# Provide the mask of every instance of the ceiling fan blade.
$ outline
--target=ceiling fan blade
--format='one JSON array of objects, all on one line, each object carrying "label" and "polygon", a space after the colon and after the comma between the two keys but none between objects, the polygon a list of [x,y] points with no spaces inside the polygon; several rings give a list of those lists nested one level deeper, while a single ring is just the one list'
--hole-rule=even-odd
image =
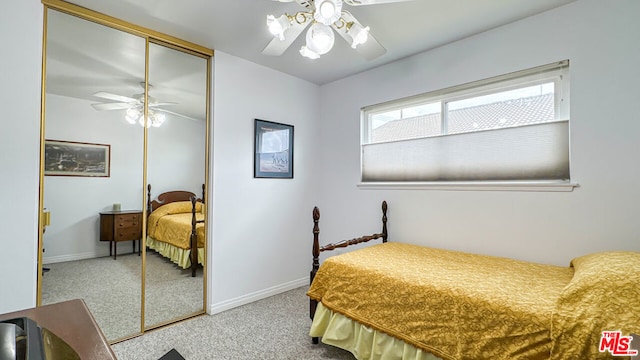
[{"label": "ceiling fan blade", "polygon": [[136,99],[125,96],[120,95],[101,91],[102,92],[97,92],[92,95],[99,98],[123,102],[137,102],[137,100]]},{"label": "ceiling fan blade", "polygon": [[367,41],[363,44],[358,45],[355,50],[360,54],[367,60],[372,60],[381,56],[385,54],[387,51],[373,36],[370,32]]},{"label": "ceiling fan blade", "polygon": [[96,104],[91,104],[91,105],[94,109],[99,111],[110,110],[115,110],[128,109],[135,106],[135,104],[131,103],[94,103]]},{"label": "ceiling fan blade", "polygon": [[310,9],[314,8],[314,1],[312,0],[295,0],[299,5],[308,9]]},{"label": "ceiling fan blade", "polygon": [[[362,55],[366,60],[372,60],[386,53],[386,50],[373,36],[369,31],[367,40],[365,43],[357,45],[355,51]],[[339,27],[334,24],[331,26],[347,43],[351,44],[353,40],[351,36],[347,32],[347,26],[343,25]],[[342,19],[345,24],[352,22],[361,25],[353,15],[347,11],[343,11],[341,20]]]},{"label": "ceiling fan blade", "polygon": [[153,111],[157,111],[166,113],[181,117],[187,119],[195,121],[199,121],[201,120],[192,117],[171,111],[164,109],[156,109]]},{"label": "ceiling fan blade", "polygon": [[280,40],[279,38],[275,37],[271,40],[267,46],[262,50],[262,54],[272,56],[278,56],[282,55],[302,32],[307,26],[311,22],[306,19],[304,23],[300,24],[296,21],[293,21],[293,23],[284,33],[285,40]]},{"label": "ceiling fan blade", "polygon": [[169,105],[178,105],[178,103],[174,102],[160,102],[158,103],[153,103],[148,106],[151,107],[164,106]]},{"label": "ceiling fan blade", "polygon": [[388,3],[401,2],[412,1],[414,0],[344,0],[344,2],[351,6],[372,5]]},{"label": "ceiling fan blade", "polygon": [[[309,9],[313,7],[313,0],[274,0],[272,1],[281,2],[296,2],[300,5],[304,7]],[[395,1],[400,1],[398,0],[397,0]]]}]

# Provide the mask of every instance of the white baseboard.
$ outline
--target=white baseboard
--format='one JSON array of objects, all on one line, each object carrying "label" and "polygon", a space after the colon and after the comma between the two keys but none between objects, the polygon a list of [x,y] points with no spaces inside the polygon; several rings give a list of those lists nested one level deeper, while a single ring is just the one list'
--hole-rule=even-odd
[{"label": "white baseboard", "polygon": [[86,253],[82,253],[63,255],[47,257],[43,257],[43,264],[47,264],[63,262],[71,261],[88,259],[100,257],[105,256],[94,252],[88,252]]},{"label": "white baseboard", "polygon": [[303,278],[272,287],[251,293],[232,299],[227,300],[217,303],[211,305],[208,314],[215,314],[253,302],[303,286],[309,285],[309,280],[308,276]]},{"label": "white baseboard", "polygon": [[[51,256],[47,257],[46,255],[43,255],[43,264],[47,264],[64,262],[71,261],[90,259],[109,256],[109,254],[104,250],[100,251],[100,249],[97,250],[99,251],[70,254]],[[131,248],[121,250],[119,247],[117,254],[118,256],[121,255],[131,254]]]}]

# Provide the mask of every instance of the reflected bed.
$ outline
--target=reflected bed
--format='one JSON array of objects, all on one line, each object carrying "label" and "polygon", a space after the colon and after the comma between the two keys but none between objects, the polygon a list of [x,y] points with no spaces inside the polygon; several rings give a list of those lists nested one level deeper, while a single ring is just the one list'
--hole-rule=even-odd
[{"label": "reflected bed", "polygon": [[[204,263],[204,254],[205,234],[204,225],[205,221],[204,184],[202,188],[202,198],[197,198],[194,193],[186,191],[172,191],[159,194],[156,200],[151,200],[151,185],[148,185],[148,214],[146,246],[172,261],[183,269],[190,269],[195,277],[196,268]],[[196,251],[192,251],[195,247]]]}]

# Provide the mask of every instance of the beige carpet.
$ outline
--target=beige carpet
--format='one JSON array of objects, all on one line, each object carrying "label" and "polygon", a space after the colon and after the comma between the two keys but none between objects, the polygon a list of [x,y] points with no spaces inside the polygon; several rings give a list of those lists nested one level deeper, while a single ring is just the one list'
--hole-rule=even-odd
[{"label": "beige carpet", "polygon": [[308,334],[311,323],[309,316],[309,303],[306,294],[307,287],[302,287],[281,294],[214,315],[204,315],[150,332],[136,338],[112,345],[119,360],[155,360],[174,348],[187,360],[221,359],[264,360],[317,360],[324,359],[351,360],[355,359],[351,353],[322,343],[313,345]]},{"label": "beige carpet", "polygon": [[[115,261],[112,257],[107,257],[50,264],[46,266],[52,269],[44,274],[42,288],[42,301],[44,305],[72,299],[83,299],[108,339],[113,340],[140,332],[141,308],[141,257],[135,254],[119,255]],[[203,309],[203,285],[202,270],[198,270],[197,277],[192,278],[189,270],[183,270],[152,251],[148,251],[147,258],[145,325],[157,324],[184,314],[189,314]]]}]

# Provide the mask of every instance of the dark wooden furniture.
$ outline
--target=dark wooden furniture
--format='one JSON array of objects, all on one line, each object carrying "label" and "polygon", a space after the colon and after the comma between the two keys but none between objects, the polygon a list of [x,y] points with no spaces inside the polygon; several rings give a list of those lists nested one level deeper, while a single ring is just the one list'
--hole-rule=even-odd
[{"label": "dark wooden furniture", "polygon": [[135,242],[138,241],[138,253],[140,256],[141,250],[140,240],[142,237],[142,211],[133,210],[135,211],[112,211],[100,212],[100,241],[110,241],[110,257],[113,249],[113,258],[116,259],[117,253],[117,243],[120,241],[133,241],[133,251],[135,254]]},{"label": "dark wooden furniture", "polygon": [[21,317],[27,317],[37,322],[40,327],[45,328],[52,332],[66,342],[69,346],[75,350],[81,359],[104,360],[111,359],[115,360],[116,357],[105,337],[92,316],[83,300],[78,299],[0,315],[0,320],[4,320]]},{"label": "dark wooden furniture", "polygon": [[[320,252],[333,250],[337,248],[345,247],[362,243],[381,238],[383,243],[386,243],[388,238],[387,223],[387,201],[382,201],[382,232],[349,240],[343,240],[335,243],[331,243],[324,246],[319,246],[319,226],[320,212],[318,207],[314,207],[312,214],[314,223],[313,232],[313,243],[312,254],[313,256],[312,269],[310,273],[310,284],[312,283],[315,276],[319,269],[319,258]],[[318,304],[316,300],[310,299],[310,316],[313,321],[316,310]],[[312,337],[312,341],[314,344],[318,344],[318,337]]]},{"label": "dark wooden furniture", "polygon": [[191,201],[192,205],[192,216],[190,242],[190,260],[191,264],[190,269],[193,277],[196,277],[196,268],[201,265],[198,264],[197,237],[196,226],[200,223],[204,223],[204,220],[196,220],[196,204],[198,201],[202,202],[204,207],[205,191],[205,184],[202,184],[202,197],[198,199],[194,193],[187,191],[172,191],[159,194],[156,200],[151,200],[151,186],[149,183],[147,186],[148,193],[147,210],[147,216],[149,216],[154,210],[163,205],[180,201]]}]

